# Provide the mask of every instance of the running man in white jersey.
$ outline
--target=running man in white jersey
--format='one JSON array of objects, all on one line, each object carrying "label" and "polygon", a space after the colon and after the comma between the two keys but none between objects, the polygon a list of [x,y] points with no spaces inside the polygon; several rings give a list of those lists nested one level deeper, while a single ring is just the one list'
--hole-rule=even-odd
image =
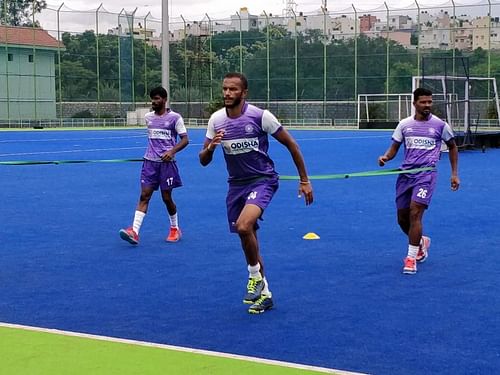
[{"label": "running man in white jersey", "polygon": [[250,304],[249,313],[260,314],[273,307],[273,299],[264,271],[264,266],[257,237],[258,221],[269,204],[278,188],[278,175],[268,154],[269,141],[268,137],[269,133],[289,150],[300,177],[299,188],[299,195],[304,195],[306,205],[313,203],[313,190],[306,171],[304,160],[297,143],[270,112],[247,103],[248,84],[245,75],[238,73],[228,73],[223,82],[224,108],[214,113],[209,120],[205,142],[199,156],[201,164],[205,166],[211,162],[216,148],[221,144],[229,176],[228,180],[229,186],[226,201],[228,222],[230,231],[238,234],[245,255],[249,277],[246,294],[243,299],[244,304]]},{"label": "running man in white jersey", "polygon": [[[132,226],[126,229],[121,229],[119,233],[123,240],[135,245],[139,243],[139,232],[144,218],[147,212],[150,200],[154,191],[160,188],[162,199],[166,206],[170,220],[170,230],[166,242],[176,242],[180,240],[182,234],[178,222],[177,208],[172,196],[172,189],[183,186],[175,159],[175,154],[185,148],[189,143],[186,129],[181,115],[167,108],[167,91],[162,87],[157,87],[150,91],[153,112],[146,113],[145,117],[148,133],[148,144],[145,154],[141,174],[141,192],[135,213]],[[180,141],[176,142],[179,136]]]},{"label": "running man in white jersey", "polygon": [[387,162],[395,157],[400,147],[404,142],[405,154],[401,170],[407,170],[417,168],[431,167],[432,170],[399,175],[396,184],[396,200],[398,223],[404,233],[408,235],[409,244],[407,256],[404,260],[403,274],[415,274],[417,270],[416,262],[423,262],[427,259],[431,238],[423,236],[422,219],[425,211],[429,206],[436,183],[437,176],[436,165],[440,158],[441,144],[445,142],[449,150],[449,159],[451,167],[451,189],[455,192],[459,187],[460,181],[458,175],[458,149],[454,139],[454,135],[450,125],[432,114],[432,92],[423,88],[418,88],[413,92],[414,99],[415,115],[400,121],[392,136],[393,143],[384,154],[378,158],[379,165],[383,166]]}]

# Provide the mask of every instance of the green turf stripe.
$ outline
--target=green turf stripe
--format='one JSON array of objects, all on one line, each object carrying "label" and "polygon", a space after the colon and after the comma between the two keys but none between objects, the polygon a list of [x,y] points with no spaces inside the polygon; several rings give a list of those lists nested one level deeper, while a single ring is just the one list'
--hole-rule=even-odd
[{"label": "green turf stripe", "polygon": [[[326,371],[317,371],[294,368],[256,362],[174,350],[157,347],[116,342],[44,332],[4,327],[0,327],[0,353],[2,373],[20,375],[24,374],[53,375],[63,374],[82,375],[126,375],[139,374],[143,375],[154,374],[176,374],[189,375],[193,374],[242,375],[266,374],[273,375],[302,375],[323,373]],[[331,369],[331,373],[342,374]]]}]

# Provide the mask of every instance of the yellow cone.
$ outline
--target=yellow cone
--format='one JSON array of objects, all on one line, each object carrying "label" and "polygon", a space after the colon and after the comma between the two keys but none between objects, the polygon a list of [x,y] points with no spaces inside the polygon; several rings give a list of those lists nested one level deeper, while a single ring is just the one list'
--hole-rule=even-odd
[{"label": "yellow cone", "polygon": [[319,237],[316,233],[310,232],[306,234],[305,234],[302,238],[306,240],[315,240],[320,239],[320,235]]}]

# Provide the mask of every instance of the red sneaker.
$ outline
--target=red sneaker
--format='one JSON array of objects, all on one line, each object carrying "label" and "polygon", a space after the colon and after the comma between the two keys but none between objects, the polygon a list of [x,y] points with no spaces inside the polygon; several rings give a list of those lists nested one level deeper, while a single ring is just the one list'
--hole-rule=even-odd
[{"label": "red sneaker", "polygon": [[167,242],[177,242],[181,239],[182,235],[180,228],[176,227],[171,227],[170,230],[168,237],[166,239]]},{"label": "red sneaker", "polygon": [[139,237],[137,233],[134,231],[132,227],[130,227],[126,229],[121,229],[119,232],[120,237],[124,240],[134,245],[137,245],[139,241]]},{"label": "red sneaker", "polygon": [[430,237],[424,236],[422,236],[422,239],[420,247],[416,257],[416,261],[420,263],[424,263],[428,256],[428,251],[430,247],[431,243],[431,241]]},{"label": "red sneaker", "polygon": [[403,273],[406,274],[414,274],[417,272],[416,259],[408,257],[407,256],[404,260],[404,264]]}]

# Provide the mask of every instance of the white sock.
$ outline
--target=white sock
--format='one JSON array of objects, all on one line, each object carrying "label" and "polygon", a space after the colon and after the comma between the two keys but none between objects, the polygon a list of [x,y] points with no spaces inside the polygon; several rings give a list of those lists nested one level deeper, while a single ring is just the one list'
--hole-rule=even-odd
[{"label": "white sock", "polygon": [[178,226],[178,216],[176,212],[174,215],[170,215],[169,217],[170,219],[170,223],[171,227],[177,228]]},{"label": "white sock", "polygon": [[144,212],[136,210],[135,212],[133,224],[133,229],[138,235],[144,218],[146,214]]},{"label": "white sock", "polygon": [[252,278],[261,279],[262,277],[260,273],[260,265],[258,262],[255,266],[248,265],[249,277]]},{"label": "white sock", "polygon": [[263,294],[268,296],[272,296],[272,294],[270,290],[269,291],[269,287],[266,277],[263,278],[264,283],[264,287],[262,293]]},{"label": "white sock", "polygon": [[416,258],[419,248],[419,246],[408,245],[408,254],[407,256],[413,259],[417,259]]}]

